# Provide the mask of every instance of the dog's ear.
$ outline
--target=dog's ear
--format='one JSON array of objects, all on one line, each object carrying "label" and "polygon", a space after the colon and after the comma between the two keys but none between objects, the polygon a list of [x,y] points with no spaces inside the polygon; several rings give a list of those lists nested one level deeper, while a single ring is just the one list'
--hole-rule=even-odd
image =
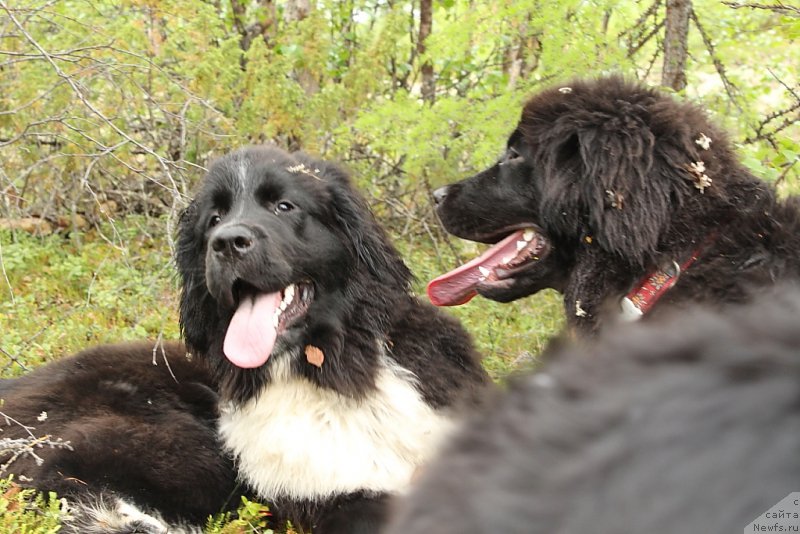
[{"label": "dog's ear", "polygon": [[635,264],[645,264],[656,249],[661,233],[669,219],[670,201],[669,181],[659,175],[654,163],[654,135],[646,125],[635,119],[626,121],[620,118],[613,118],[604,123],[584,125],[561,137],[564,141],[549,155],[546,172],[555,175],[546,197],[547,208],[556,219],[574,217],[572,221],[566,220],[561,224],[571,225],[569,233],[580,232],[590,237],[597,245]]},{"label": "dog's ear", "polygon": [[636,121],[623,125],[611,125],[584,131],[579,134],[579,146],[590,227],[599,245],[641,265],[648,260],[647,256],[657,249],[659,239],[669,219],[671,197],[668,177],[658,175],[658,170],[654,162],[654,151],[655,137],[648,127]]},{"label": "dog's ear", "polygon": [[204,258],[203,241],[201,236],[197,234],[199,211],[196,199],[184,209],[179,218],[174,261],[176,265],[181,284],[179,308],[179,318],[182,334],[188,346],[193,350],[207,351],[212,339],[218,333],[210,331],[209,325],[219,325],[218,309],[214,300],[208,297],[205,281],[205,261],[197,261]]},{"label": "dog's ear", "polygon": [[369,272],[383,283],[408,290],[412,276],[409,270],[394,247],[383,229],[377,222],[364,199],[352,187],[347,176],[343,173],[338,173],[330,187],[333,198],[332,205],[338,225],[342,228],[345,237],[350,244],[357,259]]}]

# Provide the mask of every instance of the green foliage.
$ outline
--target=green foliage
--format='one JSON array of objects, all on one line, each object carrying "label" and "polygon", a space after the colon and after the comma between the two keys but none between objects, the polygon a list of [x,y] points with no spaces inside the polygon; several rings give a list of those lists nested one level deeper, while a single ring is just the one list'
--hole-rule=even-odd
[{"label": "green foliage", "polygon": [[[445,236],[433,214],[429,191],[480,169],[498,155],[527,95],[543,85],[575,77],[615,71],[657,85],[660,80],[663,3],[610,0],[441,0],[434,2],[433,30],[421,54],[418,45],[419,2],[408,0],[318,0],[306,16],[289,18],[289,0],[269,2],[160,0],[16,0],[0,10],[0,229],[9,218],[37,217],[60,229],[58,234],[34,237],[19,231],[0,230],[0,364],[5,378],[91,344],[149,337],[178,338],[176,288],[169,250],[177,216],[210,159],[242,144],[271,142],[345,163],[418,277],[414,290],[422,295],[426,281],[480,252],[476,246]],[[799,18],[764,9],[733,9],[723,3],[696,1],[689,36],[688,85],[683,95],[707,108],[714,119],[729,129],[746,165],[785,194],[800,193],[800,132],[797,95]],[[489,371],[498,381],[514,370],[531,364],[564,319],[559,295],[546,293],[504,306],[480,298],[449,311],[472,332]],[[0,485],[0,531],[34,532],[47,512],[30,512]],[[209,524],[209,532],[265,532],[263,509],[246,502],[238,519],[223,518]],[[436,93],[432,101],[421,98],[422,64],[433,65]],[[41,501],[41,510],[52,510],[52,501]],[[84,219],[94,228],[82,232]]]},{"label": "green foliage", "polygon": [[[250,501],[246,498],[242,496],[242,503],[233,518],[230,513],[225,514],[209,519],[204,531],[207,534],[274,534],[274,530],[267,528],[268,521],[271,516],[269,508],[265,505]],[[286,534],[291,534],[292,530],[288,530]]]},{"label": "green foliage", "polygon": [[[0,134],[3,192],[0,216],[36,215],[55,218],[66,213],[80,213],[94,221],[108,217],[107,202],[123,213],[175,214],[208,159],[241,144],[270,141],[348,163],[363,183],[381,197],[401,192],[404,211],[418,215],[430,181],[435,185],[463,175],[491,158],[517,116],[520,102],[538,86],[577,75],[616,71],[658,84],[662,57],[657,23],[664,17],[663,5],[652,12],[650,2],[560,0],[546,3],[537,0],[482,2],[455,0],[434,3],[433,29],[423,54],[417,53],[417,1],[318,1],[307,16],[289,20],[286,0],[273,2],[101,1],[94,2],[22,0],[6,11],[1,56],[5,58],[0,111]],[[797,54],[792,42],[800,32],[800,19],[765,9],[733,9],[719,2],[694,2],[697,19],[690,30],[687,97],[700,101],[732,130],[752,168],[765,178],[788,183],[792,191],[800,173],[797,112],[784,113],[796,104]],[[421,66],[426,62],[433,66],[437,94],[431,103],[420,97]],[[234,15],[235,5],[247,7]]]},{"label": "green foliage", "polygon": [[[92,344],[147,338],[177,339],[178,335],[175,277],[169,258],[168,246],[163,238],[153,238],[141,233],[140,219],[131,218],[117,236],[126,243],[126,247],[115,246],[104,239],[98,230],[82,236],[82,240],[55,235],[38,239],[22,232],[0,231],[0,259],[3,275],[0,280],[0,347],[4,353],[18,359],[28,369]],[[0,376],[17,375],[24,370],[21,365],[5,365]]]},{"label": "green foliage", "polygon": [[4,533],[25,534],[53,534],[61,530],[60,521],[64,514],[62,509],[63,503],[56,498],[55,494],[41,495],[31,490],[23,489],[15,484],[12,477],[0,480],[0,532]]}]

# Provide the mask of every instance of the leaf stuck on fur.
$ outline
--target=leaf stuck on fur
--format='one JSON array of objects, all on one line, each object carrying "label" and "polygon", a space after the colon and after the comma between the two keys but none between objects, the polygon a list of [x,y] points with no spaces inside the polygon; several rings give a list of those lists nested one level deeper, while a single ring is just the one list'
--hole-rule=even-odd
[{"label": "leaf stuck on fur", "polygon": [[712,182],[711,178],[705,174],[705,163],[701,161],[690,163],[687,167],[687,169],[693,177],[694,185],[702,194],[706,188],[710,186]]},{"label": "leaf stuck on fur", "polygon": [[606,195],[611,207],[619,210],[623,209],[624,202],[624,198],[622,194],[611,190],[606,190]]},{"label": "leaf stuck on fur", "polygon": [[308,344],[305,348],[305,354],[309,363],[318,367],[321,368],[324,361],[324,354],[322,350],[316,347]]},{"label": "leaf stuck on fur", "polygon": [[704,133],[700,133],[700,137],[696,140],[695,139],[695,143],[705,150],[709,150],[712,140],[707,136]]}]

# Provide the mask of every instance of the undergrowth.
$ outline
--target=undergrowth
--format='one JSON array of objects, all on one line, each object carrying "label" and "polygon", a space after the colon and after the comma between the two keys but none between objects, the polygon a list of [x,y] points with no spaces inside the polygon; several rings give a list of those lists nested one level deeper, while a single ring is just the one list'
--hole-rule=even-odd
[{"label": "undergrowth", "polygon": [[0,533],[6,534],[47,534],[59,532],[60,526],[60,521],[64,513],[63,504],[52,492],[46,495],[27,489],[22,489],[14,483],[12,478],[0,479]]},{"label": "undergrowth", "polygon": [[[0,378],[19,376],[37,366],[96,344],[147,338],[179,339],[177,311],[178,284],[164,230],[166,222],[132,217],[110,227],[79,234],[59,234],[37,237],[25,233],[0,230]],[[497,381],[516,369],[533,365],[546,342],[561,326],[561,303],[556,293],[545,293],[509,304],[499,304],[477,297],[466,305],[444,310],[457,317],[472,334],[489,372]],[[54,497],[36,496],[6,480],[0,482],[0,533],[45,533],[58,531],[59,503]],[[427,281],[478,253],[477,246],[456,240],[448,246],[448,255],[436,254],[432,242],[397,239],[397,244],[416,277],[413,289],[422,299]],[[270,533],[265,507],[246,501],[235,518],[219,517],[209,521],[206,531],[210,534]]]}]

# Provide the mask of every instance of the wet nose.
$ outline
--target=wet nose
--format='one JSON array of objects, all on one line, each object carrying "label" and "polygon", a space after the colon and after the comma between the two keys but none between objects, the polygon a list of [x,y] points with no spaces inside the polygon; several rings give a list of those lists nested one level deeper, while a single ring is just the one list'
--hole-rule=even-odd
[{"label": "wet nose", "polygon": [[444,186],[433,191],[433,198],[436,205],[441,204],[447,196],[449,187],[448,186]]},{"label": "wet nose", "polygon": [[242,257],[253,249],[255,242],[255,234],[248,228],[241,225],[233,225],[220,228],[213,234],[211,241],[211,247],[214,252],[222,255],[234,257]]}]

